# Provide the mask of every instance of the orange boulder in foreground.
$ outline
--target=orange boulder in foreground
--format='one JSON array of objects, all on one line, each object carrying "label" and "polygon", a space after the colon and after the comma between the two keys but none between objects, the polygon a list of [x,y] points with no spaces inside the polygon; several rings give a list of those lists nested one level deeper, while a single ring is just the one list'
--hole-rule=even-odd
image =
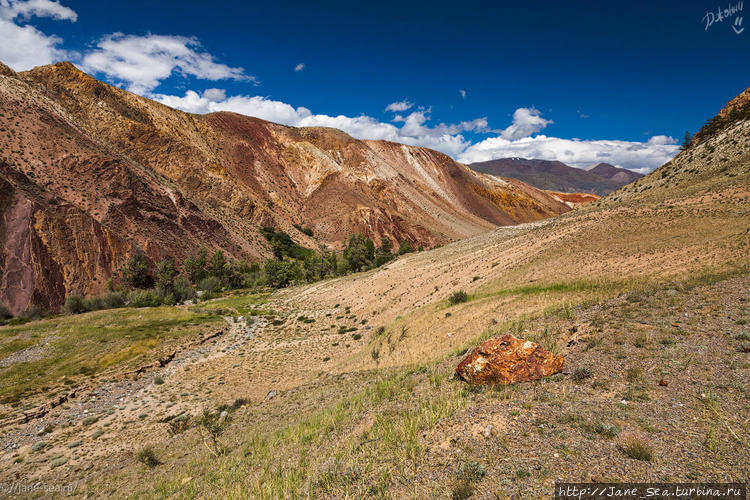
[{"label": "orange boulder in foreground", "polygon": [[561,371],[564,363],[564,358],[549,352],[536,343],[507,334],[483,342],[469,354],[456,368],[456,375],[466,381],[475,384],[506,384],[533,380],[552,375]]}]

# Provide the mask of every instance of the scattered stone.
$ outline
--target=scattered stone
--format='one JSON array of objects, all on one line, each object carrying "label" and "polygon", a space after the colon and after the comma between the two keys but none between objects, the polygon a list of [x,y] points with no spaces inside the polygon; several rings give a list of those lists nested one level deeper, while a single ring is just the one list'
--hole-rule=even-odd
[{"label": "scattered stone", "polygon": [[663,379],[662,378],[659,382],[659,386],[666,387],[668,386],[668,383]]},{"label": "scattered stone", "polygon": [[277,392],[276,390],[272,390],[270,391],[269,391],[264,399],[264,401],[268,401],[272,399],[277,396]]},{"label": "scattered stone", "polygon": [[519,338],[509,334],[482,342],[457,367],[455,372],[458,377],[468,382],[476,384],[508,384],[533,380],[559,373],[562,369],[565,359],[561,356],[555,355],[544,349],[539,344]]}]

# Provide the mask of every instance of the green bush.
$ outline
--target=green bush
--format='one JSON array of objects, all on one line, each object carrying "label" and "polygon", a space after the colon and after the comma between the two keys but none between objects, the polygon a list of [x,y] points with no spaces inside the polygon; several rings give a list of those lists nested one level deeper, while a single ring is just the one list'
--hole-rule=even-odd
[{"label": "green bush", "polygon": [[66,299],[64,306],[64,313],[73,315],[76,314],[80,314],[87,311],[86,307],[84,305],[84,300],[81,296],[77,295],[69,295]]},{"label": "green bush", "polygon": [[173,260],[168,259],[158,262],[155,273],[155,285],[156,289],[165,294],[167,294],[171,292],[174,286],[174,281],[178,274]]},{"label": "green bush", "polygon": [[184,265],[185,271],[191,283],[197,283],[207,276],[206,265],[207,267],[208,251],[204,248],[200,248],[197,254],[190,258],[185,260]]},{"label": "green bush", "polygon": [[620,446],[620,450],[629,457],[637,460],[646,461],[651,461],[653,457],[653,450],[646,442],[639,438],[634,438],[626,439]]},{"label": "green bush", "polygon": [[573,371],[572,378],[574,381],[579,382],[592,377],[593,373],[590,367],[582,366],[577,368]]},{"label": "green bush", "polygon": [[373,267],[375,258],[375,250],[374,243],[368,238],[362,235],[357,234],[351,236],[342,256],[346,271],[357,272],[369,269]]},{"label": "green bush", "polygon": [[182,277],[175,280],[174,285],[173,292],[177,301],[180,302],[194,298],[196,295],[196,291],[191,285],[188,279]]},{"label": "green bush", "polygon": [[217,292],[221,289],[221,283],[219,278],[214,276],[210,276],[201,280],[197,285],[199,289],[210,294]]},{"label": "green bush", "polygon": [[4,304],[0,302],[0,320],[7,320],[12,318],[12,315],[9,310]]},{"label": "green bush", "polygon": [[158,459],[154,450],[151,446],[146,446],[140,450],[137,454],[137,460],[148,467],[152,468],[157,466],[163,463]]},{"label": "green bush", "polygon": [[152,290],[143,290],[141,291],[134,291],[129,294],[128,299],[128,305],[131,307],[155,307],[162,304],[162,300],[160,296]]},{"label": "green bush", "polygon": [[299,265],[296,261],[286,260],[282,261],[276,260],[267,260],[264,268],[265,278],[268,286],[275,288],[280,288],[285,287],[296,281],[301,279],[302,275],[302,271]]},{"label": "green bush", "polygon": [[111,309],[123,307],[125,306],[126,298],[124,293],[120,292],[109,292],[99,297],[100,304],[102,309]]},{"label": "green bush", "polygon": [[468,301],[468,297],[467,293],[461,290],[462,291],[457,291],[452,293],[448,298],[449,304],[453,305],[466,302]]},{"label": "green bush", "polygon": [[148,273],[148,263],[145,254],[138,252],[130,258],[122,272],[123,279],[130,287],[134,288],[145,289],[150,287],[153,281],[151,277]]},{"label": "green bush", "polygon": [[31,304],[8,323],[15,325],[22,324],[32,321],[40,319],[43,317],[43,312],[41,308],[36,305]]},{"label": "green bush", "polygon": [[411,245],[408,240],[404,240],[400,242],[400,246],[398,252],[399,255],[403,255],[414,251],[412,246]]}]

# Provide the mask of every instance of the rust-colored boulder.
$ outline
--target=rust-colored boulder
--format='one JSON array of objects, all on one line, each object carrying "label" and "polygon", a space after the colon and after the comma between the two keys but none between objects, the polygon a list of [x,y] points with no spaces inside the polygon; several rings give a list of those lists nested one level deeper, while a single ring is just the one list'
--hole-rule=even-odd
[{"label": "rust-colored boulder", "polygon": [[469,354],[456,368],[457,376],[468,382],[476,384],[506,384],[533,380],[552,375],[561,371],[564,363],[564,358],[549,352],[536,343],[507,334],[483,342]]}]

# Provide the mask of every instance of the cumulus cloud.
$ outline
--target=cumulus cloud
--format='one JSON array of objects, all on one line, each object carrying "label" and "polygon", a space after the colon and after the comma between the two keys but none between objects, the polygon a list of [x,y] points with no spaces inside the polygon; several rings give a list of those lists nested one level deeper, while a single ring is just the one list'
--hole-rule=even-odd
[{"label": "cumulus cloud", "polygon": [[19,71],[27,70],[37,66],[52,63],[66,58],[69,54],[59,47],[62,42],[61,38],[43,33],[34,27],[24,23],[34,17],[45,17],[57,20],[65,20],[74,22],[78,19],[75,11],[56,2],[48,0],[0,0],[0,60],[13,69]]},{"label": "cumulus cloud", "polygon": [[229,66],[216,62],[211,54],[201,51],[200,43],[195,38],[149,34],[144,36],[127,35],[120,33],[114,33],[105,36],[97,42],[96,48],[85,55],[82,66],[86,71],[104,74],[109,78],[125,85],[131,92],[146,93],[156,88],[161,81],[171,76],[174,72],[207,80],[220,80],[227,79],[252,81],[257,83],[254,77],[245,75],[243,68]]},{"label": "cumulus cloud", "polygon": [[413,107],[413,103],[406,100],[394,102],[385,107],[385,111],[398,112],[402,112],[407,110]]},{"label": "cumulus cloud", "polygon": [[428,125],[430,109],[419,109],[398,120],[404,124],[399,127],[365,115],[353,117],[342,115],[334,116],[322,114],[314,114],[305,107],[294,107],[286,103],[259,96],[233,96],[227,97],[216,89],[209,89],[202,94],[189,90],[182,96],[155,94],[150,96],[164,104],[193,113],[206,113],[220,111],[231,111],[287,125],[301,127],[311,127],[316,126],[337,128],[358,139],[386,140],[431,148],[455,156],[465,150],[471,143],[461,133],[466,132],[480,132],[488,130],[487,118],[483,118],[452,124],[440,123],[436,125]]},{"label": "cumulus cloud", "polygon": [[648,172],[668,161],[676,155],[679,149],[674,138],[663,136],[655,136],[646,142],[641,142],[614,140],[589,140],[567,139],[539,135],[515,140],[510,140],[501,136],[486,139],[467,148],[459,157],[460,161],[467,163],[510,157],[519,157],[531,159],[557,160],[575,167],[582,168],[598,162],[604,162],[643,173]]},{"label": "cumulus cloud", "polygon": [[461,90],[458,91],[459,95],[464,99],[466,98],[467,94],[466,90],[461,89]]},{"label": "cumulus cloud", "polygon": [[509,140],[520,139],[526,137],[538,132],[554,121],[541,118],[541,112],[534,108],[517,108],[513,115],[513,120],[511,125],[502,131],[501,137]]},{"label": "cumulus cloud", "polygon": [[[644,173],[652,170],[672,158],[678,151],[677,140],[667,136],[655,136],[645,142],[610,140],[591,140],[563,139],[541,135],[531,136],[535,130],[552,122],[542,118],[537,110],[521,107],[514,115],[514,122],[498,136],[489,138],[473,144],[463,133],[489,133],[487,118],[482,118],[451,124],[430,124],[430,109],[420,109],[403,116],[398,114],[393,121],[400,124],[385,123],[366,115],[351,117],[343,115],[333,116],[313,113],[306,107],[294,107],[286,103],[260,96],[227,96],[222,89],[209,89],[200,94],[194,91],[187,91],[184,96],[163,95],[157,94],[151,97],[167,105],[193,113],[206,113],[220,111],[231,111],[291,126],[304,127],[319,126],[337,128],[359,139],[385,140],[435,149],[450,155],[462,162],[469,163],[507,157],[519,157],[558,160],[572,166],[582,168],[598,162],[605,162]],[[513,138],[523,133],[528,133],[527,137]]]},{"label": "cumulus cloud", "polygon": [[294,69],[295,72],[300,72],[305,68],[305,64],[304,63],[300,63],[296,65]]}]

